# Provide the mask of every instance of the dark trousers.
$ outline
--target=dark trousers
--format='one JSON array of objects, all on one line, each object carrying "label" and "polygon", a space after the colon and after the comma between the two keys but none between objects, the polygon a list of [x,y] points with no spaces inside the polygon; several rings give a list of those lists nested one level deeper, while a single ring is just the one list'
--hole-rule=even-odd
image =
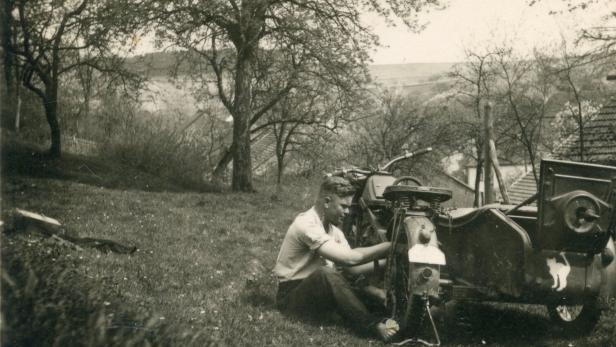
[{"label": "dark trousers", "polygon": [[357,329],[364,332],[373,328],[379,319],[371,314],[365,305],[360,299],[348,281],[337,271],[331,268],[323,266],[304,279],[279,283],[277,298],[277,306],[282,311],[298,314],[306,314],[313,315],[329,311],[335,310]]}]

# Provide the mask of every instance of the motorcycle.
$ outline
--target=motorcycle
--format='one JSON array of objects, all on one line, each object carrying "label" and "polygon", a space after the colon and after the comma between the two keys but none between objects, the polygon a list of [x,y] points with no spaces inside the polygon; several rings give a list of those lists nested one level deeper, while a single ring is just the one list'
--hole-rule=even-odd
[{"label": "motorcycle", "polygon": [[408,335],[413,335],[417,332],[426,316],[430,320],[434,334],[440,345],[440,340],[430,309],[431,304],[439,301],[441,278],[441,267],[445,265],[445,256],[439,247],[434,218],[443,212],[439,204],[451,198],[452,192],[446,189],[424,186],[420,180],[412,176],[395,177],[389,169],[396,163],[417,157],[430,152],[432,148],[425,148],[396,157],[384,165],[374,170],[367,170],[355,168],[340,170],[330,174],[348,178],[357,188],[348,217],[343,224],[343,231],[352,247],[367,246],[390,240],[392,244],[384,269],[380,262],[374,261],[375,278],[382,279],[382,292],[374,295],[383,299],[383,304],[392,317],[396,319],[401,331]]},{"label": "motorcycle", "polygon": [[[452,301],[486,301],[545,305],[554,324],[570,335],[586,334],[593,330],[605,305],[601,304],[601,292],[614,283],[613,272],[606,271],[614,261],[614,235],[616,231],[616,167],[554,160],[542,160],[540,168],[539,191],[535,196],[517,205],[492,204],[478,208],[444,209],[440,205],[452,197],[451,191],[443,188],[425,186],[412,176],[395,177],[387,170],[392,164],[430,151],[426,149],[398,157],[377,170],[348,169],[334,173],[348,178],[360,188],[354,198],[352,208],[343,229],[353,246],[365,246],[386,240],[393,242],[385,266],[375,263],[375,270],[382,273],[383,305],[400,326],[399,338],[409,337],[429,345],[440,345],[440,339],[432,312]],[[426,320],[430,322],[435,342],[428,342],[418,338]]]}]

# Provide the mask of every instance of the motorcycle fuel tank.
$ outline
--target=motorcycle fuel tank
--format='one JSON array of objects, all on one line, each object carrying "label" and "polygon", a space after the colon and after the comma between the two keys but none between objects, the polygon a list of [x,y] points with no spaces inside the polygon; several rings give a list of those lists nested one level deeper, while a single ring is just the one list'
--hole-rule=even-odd
[{"label": "motorcycle fuel tank", "polygon": [[395,177],[388,175],[374,175],[368,178],[362,195],[363,200],[370,206],[376,204],[381,204],[385,202],[383,195],[383,193],[386,187],[392,185],[395,180]]}]

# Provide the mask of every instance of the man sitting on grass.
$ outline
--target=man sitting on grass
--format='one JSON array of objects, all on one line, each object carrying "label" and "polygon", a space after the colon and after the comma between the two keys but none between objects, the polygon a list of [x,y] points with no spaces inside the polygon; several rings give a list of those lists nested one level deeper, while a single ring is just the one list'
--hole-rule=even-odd
[{"label": "man sitting on grass", "polygon": [[277,306],[283,311],[309,314],[335,310],[361,331],[372,331],[381,339],[387,341],[398,331],[398,325],[390,320],[387,325],[382,319],[371,314],[347,280],[334,266],[339,267],[342,271],[351,272],[353,266],[364,264],[385,257],[390,247],[390,242],[381,243],[373,246],[351,249],[342,231],[336,226],[341,224],[351,205],[354,189],[348,180],[340,177],[326,177],[321,186],[315,205],[309,210],[299,214],[288,229],[280,249],[274,271],[279,281],[277,297]]}]

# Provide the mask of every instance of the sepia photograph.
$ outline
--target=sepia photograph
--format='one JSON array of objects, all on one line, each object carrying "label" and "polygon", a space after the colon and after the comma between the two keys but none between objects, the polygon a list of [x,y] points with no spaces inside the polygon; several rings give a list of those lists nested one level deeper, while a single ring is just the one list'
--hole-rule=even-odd
[{"label": "sepia photograph", "polygon": [[616,0],[0,0],[0,347],[227,346],[616,347]]}]

